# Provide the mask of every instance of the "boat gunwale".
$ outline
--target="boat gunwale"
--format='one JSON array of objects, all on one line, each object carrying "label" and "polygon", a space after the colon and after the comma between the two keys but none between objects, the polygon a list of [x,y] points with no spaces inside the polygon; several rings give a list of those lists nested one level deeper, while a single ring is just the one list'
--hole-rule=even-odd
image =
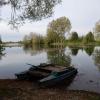
[{"label": "boat gunwale", "polygon": [[[69,71],[70,72],[64,73],[64,74],[61,74],[58,77],[55,77],[52,79],[51,80],[48,80],[43,82],[51,81],[59,78],[66,75],[66,78],[68,78],[70,76],[74,75],[75,73],[77,73],[77,69],[73,69],[72,71]],[[39,80],[39,83],[42,83],[42,82],[40,82],[43,79]],[[72,74],[70,75],[71,72]],[[59,72],[57,74],[59,74]],[[45,77],[45,78],[47,78]],[[49,75],[50,76],[50,75]],[[48,76],[47,76],[48,77]],[[44,79],[44,78],[43,78]]]}]

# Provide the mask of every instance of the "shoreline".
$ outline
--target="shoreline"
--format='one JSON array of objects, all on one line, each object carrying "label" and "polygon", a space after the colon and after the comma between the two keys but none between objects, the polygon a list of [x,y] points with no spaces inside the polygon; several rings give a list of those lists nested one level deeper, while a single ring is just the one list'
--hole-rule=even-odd
[{"label": "shoreline", "polygon": [[13,79],[0,79],[0,100],[2,99],[3,100],[16,100],[14,99],[19,100],[100,100],[100,94],[98,93],[91,92],[79,90],[70,90],[55,88],[51,87],[53,88],[41,88],[37,87],[37,85],[30,81],[19,80]]}]

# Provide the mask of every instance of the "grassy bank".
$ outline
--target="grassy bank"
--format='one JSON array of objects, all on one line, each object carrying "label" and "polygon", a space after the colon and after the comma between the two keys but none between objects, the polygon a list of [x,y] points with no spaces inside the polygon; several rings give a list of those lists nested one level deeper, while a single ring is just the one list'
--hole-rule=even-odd
[{"label": "grassy bank", "polygon": [[56,88],[41,88],[37,87],[37,85],[32,82],[25,81],[13,80],[0,80],[0,100],[100,100],[100,94],[93,93],[82,91],[74,91]]},{"label": "grassy bank", "polygon": [[49,48],[49,46],[54,47],[60,47],[73,46],[79,47],[92,46],[100,46],[100,42],[98,41],[94,42],[84,43],[80,41],[66,41],[62,43],[53,43],[48,46]]},{"label": "grassy bank", "polygon": [[78,42],[73,42],[67,41],[64,45],[66,44],[68,46],[100,46],[100,42],[92,42],[88,43]]}]

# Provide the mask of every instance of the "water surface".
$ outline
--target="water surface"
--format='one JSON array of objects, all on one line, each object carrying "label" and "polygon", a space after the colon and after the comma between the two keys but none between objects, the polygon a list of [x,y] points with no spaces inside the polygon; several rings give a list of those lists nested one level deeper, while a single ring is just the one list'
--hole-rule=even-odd
[{"label": "water surface", "polygon": [[35,48],[16,47],[6,47],[5,50],[1,50],[0,55],[0,79],[15,79],[15,73],[19,73],[19,72],[27,70],[31,67],[26,64],[28,63],[36,65],[38,65],[41,63],[53,63],[66,66],[66,67],[69,66],[73,65],[74,67],[78,69],[78,73],[77,75],[67,88],[67,85],[66,88],[76,90],[84,90],[96,92],[100,93],[100,47],[75,47],[57,48],[59,47],[54,48],[42,49],[44,48],[39,48],[33,47]]}]

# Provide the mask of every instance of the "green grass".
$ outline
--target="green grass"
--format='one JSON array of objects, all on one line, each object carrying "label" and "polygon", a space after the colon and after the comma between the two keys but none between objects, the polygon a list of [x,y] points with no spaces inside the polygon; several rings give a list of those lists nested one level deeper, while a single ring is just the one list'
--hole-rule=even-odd
[{"label": "green grass", "polygon": [[68,46],[100,46],[100,42],[95,42],[85,43],[78,41],[76,42],[72,41],[74,42],[67,41],[66,44]]}]

